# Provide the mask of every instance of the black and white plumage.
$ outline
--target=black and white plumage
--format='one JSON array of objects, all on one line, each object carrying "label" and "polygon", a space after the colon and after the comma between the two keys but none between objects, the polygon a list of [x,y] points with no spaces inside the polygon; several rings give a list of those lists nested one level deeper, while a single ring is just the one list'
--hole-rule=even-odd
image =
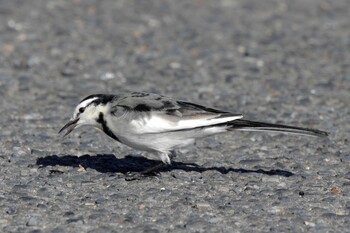
[{"label": "black and white plumage", "polygon": [[82,100],[77,106],[71,119],[59,132],[67,130],[64,137],[78,127],[86,125],[95,127],[100,129],[112,138],[120,142],[133,148],[158,154],[161,160],[165,164],[171,164],[170,156],[172,150],[193,143],[196,139],[212,135],[236,130],[247,131],[267,131],[282,132],[314,136],[327,136],[329,133],[320,130],[297,127],[244,120],[242,115],[228,112],[206,107],[192,103],[174,100],[168,97],[156,94],[134,92],[129,94],[113,95],[98,94],[89,96]]}]

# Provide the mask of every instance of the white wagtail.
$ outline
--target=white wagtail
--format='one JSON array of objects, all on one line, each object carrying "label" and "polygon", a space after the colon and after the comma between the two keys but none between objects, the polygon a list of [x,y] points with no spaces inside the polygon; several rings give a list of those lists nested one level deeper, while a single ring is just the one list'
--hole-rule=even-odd
[{"label": "white wagtail", "polygon": [[244,120],[242,115],[211,108],[188,102],[175,100],[165,96],[155,94],[136,92],[126,94],[116,95],[99,94],[91,95],[82,100],[77,106],[71,119],[59,132],[66,130],[65,136],[80,126],[88,125],[100,129],[109,136],[117,141],[133,148],[158,154],[162,162],[158,165],[145,170],[141,174],[149,173],[162,166],[171,164],[171,156],[174,149],[191,144],[197,139],[212,135],[236,130],[245,131],[263,131],[284,132],[289,133],[323,137],[329,134],[321,130],[283,125]]}]

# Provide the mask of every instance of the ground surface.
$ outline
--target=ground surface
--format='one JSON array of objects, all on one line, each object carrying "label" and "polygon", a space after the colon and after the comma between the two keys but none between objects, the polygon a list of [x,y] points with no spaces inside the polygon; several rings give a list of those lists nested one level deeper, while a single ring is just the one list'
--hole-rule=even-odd
[{"label": "ground surface", "polygon": [[[271,232],[350,232],[350,155],[349,142],[350,120],[349,116],[350,94],[350,14],[348,1],[286,0],[255,1],[251,0],[136,1],[94,0],[13,0],[0,2],[0,92],[1,98],[0,139],[0,232]],[[93,129],[83,129],[62,140],[57,137],[57,132],[70,117],[75,106],[79,100],[92,93],[116,93],[127,90],[154,92],[243,114],[249,119],[269,121],[323,129],[331,132],[329,140],[286,135],[238,132],[200,140],[193,146],[179,150],[172,168],[164,169],[159,176],[131,182],[125,181],[124,172],[139,171],[155,163],[156,158],[119,144]]]}]

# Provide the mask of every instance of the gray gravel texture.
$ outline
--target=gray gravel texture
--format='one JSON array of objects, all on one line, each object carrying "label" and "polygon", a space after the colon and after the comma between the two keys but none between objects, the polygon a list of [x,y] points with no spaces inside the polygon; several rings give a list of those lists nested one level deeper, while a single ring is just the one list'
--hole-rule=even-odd
[{"label": "gray gravel texture", "polygon": [[[185,1],[161,0],[144,1],[116,0],[13,0],[0,2],[0,93],[1,97],[0,138],[0,232],[293,232],[350,232],[350,152],[349,148],[350,58],[350,3],[346,0],[327,1],[309,0],[222,0],[218,1],[202,0]],[[94,129],[85,128],[64,139],[58,137],[57,132],[70,117],[79,100],[92,93],[115,93],[128,90],[160,93],[176,98],[244,114],[249,119],[319,128],[331,132],[329,139],[324,139],[266,133],[237,132],[204,139],[189,147],[179,150],[171,168],[163,169],[158,176],[136,181],[125,181],[125,172],[139,171],[157,162],[157,158],[121,145]]]}]

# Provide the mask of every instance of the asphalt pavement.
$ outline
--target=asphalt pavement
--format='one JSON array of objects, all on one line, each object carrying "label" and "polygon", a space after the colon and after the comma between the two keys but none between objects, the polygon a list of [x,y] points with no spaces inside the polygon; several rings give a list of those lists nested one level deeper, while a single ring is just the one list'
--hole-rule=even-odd
[{"label": "asphalt pavement", "polygon": [[[161,0],[140,1],[130,0],[13,0],[0,2],[0,218],[0,232],[7,232],[244,232],[350,232],[350,116],[350,3],[346,0],[329,1],[305,0],[222,0],[218,1],[202,0],[183,1]],[[317,138],[268,133],[234,132],[200,140],[194,145],[178,150],[172,166],[162,169],[158,175],[132,181],[125,181],[125,173],[140,171],[158,162],[158,157],[123,146],[95,129],[83,128],[62,139],[56,134],[71,116],[77,103],[86,96],[96,93],[116,93],[124,91],[140,91],[157,93],[237,113],[242,113],[247,119],[316,128],[330,132],[329,138]]]}]

